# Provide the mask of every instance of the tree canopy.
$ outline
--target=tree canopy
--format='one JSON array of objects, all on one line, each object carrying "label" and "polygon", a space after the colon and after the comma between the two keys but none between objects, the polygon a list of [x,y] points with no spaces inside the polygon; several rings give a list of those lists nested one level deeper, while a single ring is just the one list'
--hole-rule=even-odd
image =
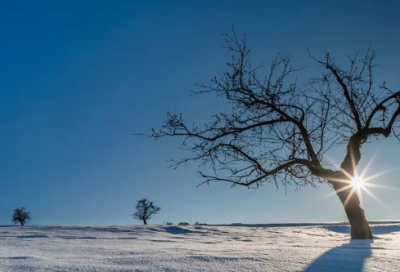
[{"label": "tree canopy", "polygon": [[361,157],[360,148],[372,138],[395,136],[399,140],[400,91],[392,90],[384,83],[376,85],[373,79],[374,62],[376,53],[370,49],[362,56],[359,51],[354,57],[349,56],[347,68],[340,67],[328,52],[321,60],[309,55],[322,70],[320,75],[309,79],[301,84],[297,83],[296,77],[300,69],[291,67],[291,55],[277,55],[266,75],[261,75],[265,65],[253,66],[245,36],[240,40],[233,31],[233,35],[225,35],[225,48],[234,54],[227,64],[227,70],[214,77],[210,85],[201,84],[196,94],[212,94],[218,97],[223,97],[232,107],[232,111],[215,113],[211,121],[200,126],[185,121],[182,114],[167,114],[167,120],[158,131],[154,129],[150,136],[156,138],[171,136],[183,136],[182,149],[191,151],[192,156],[174,161],[174,167],[190,161],[196,161],[211,171],[198,171],[206,183],[213,181],[225,181],[235,185],[258,186],[265,182],[302,185],[314,185],[318,182],[343,179],[336,169],[330,169],[324,156],[330,149],[347,144],[347,150],[340,168],[351,176]]}]

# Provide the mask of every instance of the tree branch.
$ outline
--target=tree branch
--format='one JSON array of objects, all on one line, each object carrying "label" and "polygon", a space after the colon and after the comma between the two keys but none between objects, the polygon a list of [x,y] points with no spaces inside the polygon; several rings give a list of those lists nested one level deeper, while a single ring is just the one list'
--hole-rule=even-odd
[{"label": "tree branch", "polygon": [[397,92],[396,92],[382,100],[379,104],[377,104],[368,117],[365,127],[367,128],[370,126],[374,116],[377,112],[383,108],[385,103],[392,99],[394,99],[400,97],[400,91],[399,91]]},{"label": "tree branch", "polygon": [[349,105],[355,121],[357,128],[357,130],[361,130],[362,126],[360,119],[360,117],[358,111],[354,102],[350,95],[350,93],[346,85],[336,69],[331,65],[329,63],[329,55],[328,55],[326,63],[322,63],[325,64],[327,69],[330,70],[335,77],[336,80],[339,84],[342,87],[344,96]]}]

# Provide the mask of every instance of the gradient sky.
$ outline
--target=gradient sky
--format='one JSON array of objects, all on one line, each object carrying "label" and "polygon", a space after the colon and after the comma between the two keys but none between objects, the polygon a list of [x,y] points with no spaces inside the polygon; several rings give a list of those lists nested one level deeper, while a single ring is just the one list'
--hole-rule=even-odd
[{"label": "gradient sky", "polygon": [[[10,224],[13,209],[24,205],[33,215],[32,224],[126,224],[141,223],[132,218],[136,201],[141,198],[151,199],[163,209],[150,223],[197,221],[212,223],[242,222],[247,223],[323,221],[344,221],[346,217],[338,197],[325,197],[331,190],[325,185],[315,188],[279,190],[268,184],[255,191],[219,183],[195,188],[200,181],[194,164],[175,170],[169,169],[166,160],[183,156],[175,139],[154,140],[131,135],[137,132],[147,132],[163,123],[167,111],[184,112],[189,120],[208,120],[208,114],[219,108],[213,97],[189,97],[189,90],[196,88],[195,83],[207,83],[218,71],[222,71],[229,55],[221,49],[221,33],[228,32],[233,24],[239,34],[246,31],[254,59],[268,62],[278,53],[292,53],[295,67],[308,65],[315,72],[315,65],[307,55],[307,49],[319,57],[326,50],[339,59],[371,45],[378,51],[376,82],[386,81],[394,89],[400,88],[400,16],[400,2],[395,0],[379,1],[260,1],[203,0],[198,1],[0,1],[0,224]],[[368,196],[364,198],[367,219],[400,219],[400,190],[372,189],[383,205]],[[378,153],[370,173],[376,173],[400,165],[400,147],[393,139],[373,143],[363,150],[362,166],[374,153]],[[400,188],[399,171],[393,171],[374,182]],[[334,159],[341,159],[345,151],[339,149],[329,155]]]}]

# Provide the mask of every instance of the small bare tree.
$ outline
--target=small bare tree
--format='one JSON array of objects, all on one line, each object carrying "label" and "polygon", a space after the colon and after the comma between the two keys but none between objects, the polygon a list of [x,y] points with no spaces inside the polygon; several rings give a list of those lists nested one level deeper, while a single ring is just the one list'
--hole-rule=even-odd
[{"label": "small bare tree", "polygon": [[[225,35],[225,48],[232,53],[232,58],[227,64],[227,70],[211,80],[211,85],[201,85],[196,94],[213,94],[226,100],[233,107],[227,111],[218,113],[212,116],[212,120],[202,126],[190,125],[184,120],[182,114],[177,115],[168,113],[166,121],[160,130],[153,129],[150,137],[158,138],[176,136],[183,138],[182,149],[187,150],[194,155],[173,162],[175,167],[190,161],[199,161],[199,173],[206,183],[213,181],[222,181],[237,185],[258,187],[265,182],[276,184],[303,186],[308,185],[315,186],[319,183],[326,183],[333,187],[342,203],[351,226],[351,238],[356,239],[372,239],[372,234],[355,190],[350,186],[350,179],[355,176],[356,167],[361,158],[361,147],[373,138],[396,136],[399,140],[400,91],[392,91],[384,83],[378,86],[374,84],[373,75],[375,52],[369,50],[362,56],[358,53],[353,57],[348,58],[348,67],[342,69],[328,53],[321,59],[317,59],[310,55],[322,69],[321,75],[300,84],[296,82],[297,70],[290,65],[290,56],[277,55],[268,72],[262,74],[263,64],[253,68],[245,36],[240,40],[234,32],[230,35]],[[346,144],[347,149],[339,170],[332,169],[326,158],[326,151]]]},{"label": "small bare tree", "polygon": [[31,216],[29,211],[26,211],[24,207],[20,208],[18,208],[14,210],[13,216],[12,220],[15,224],[20,223],[21,226],[23,226],[28,222],[31,220]]},{"label": "small bare tree", "polygon": [[160,210],[161,208],[154,205],[155,204],[151,201],[146,200],[148,199],[142,199],[137,202],[136,209],[136,213],[133,215],[134,217],[135,218],[143,221],[144,225],[147,225],[147,220],[149,220],[150,219],[152,215],[157,214]]}]

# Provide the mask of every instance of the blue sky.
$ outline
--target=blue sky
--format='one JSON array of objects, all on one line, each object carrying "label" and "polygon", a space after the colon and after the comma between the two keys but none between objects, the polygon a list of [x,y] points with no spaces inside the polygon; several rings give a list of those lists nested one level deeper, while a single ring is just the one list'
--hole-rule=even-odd
[{"label": "blue sky", "polygon": [[[182,112],[191,120],[203,121],[219,106],[212,97],[189,97],[189,90],[196,88],[194,83],[208,83],[217,72],[223,70],[229,55],[221,49],[222,40],[221,33],[229,31],[232,24],[240,34],[246,31],[254,59],[268,62],[278,53],[292,53],[295,66],[313,65],[307,54],[308,49],[317,56],[328,50],[339,59],[369,45],[378,51],[376,82],[385,80],[395,89],[400,87],[399,77],[400,69],[399,2],[394,0],[382,3],[374,1],[156,1],[2,1],[0,8],[0,224],[10,224],[13,208],[24,206],[31,211],[34,219],[31,224],[126,224],[141,223],[132,219],[136,201],[144,197],[154,201],[163,209],[150,223],[197,221],[212,223],[244,222],[249,223],[317,221],[343,221],[346,217],[337,197],[323,197],[331,191],[324,184],[317,190],[313,188],[278,190],[273,185],[266,185],[256,191],[237,187],[232,189],[229,184],[218,183],[195,188],[201,180],[197,177],[195,164],[172,171],[165,160],[184,156],[178,148],[179,141],[168,139],[156,141],[131,135],[137,132],[146,132],[162,123],[167,111]],[[368,196],[363,200],[368,220],[400,219],[398,190],[373,189],[374,194],[383,201],[383,206]],[[372,154],[378,153],[371,174],[398,166],[400,161],[400,147],[394,140],[386,140],[364,148],[362,166]],[[399,171],[393,171],[374,182],[400,188],[398,181]],[[331,158],[341,159],[344,149],[330,153]]]}]

